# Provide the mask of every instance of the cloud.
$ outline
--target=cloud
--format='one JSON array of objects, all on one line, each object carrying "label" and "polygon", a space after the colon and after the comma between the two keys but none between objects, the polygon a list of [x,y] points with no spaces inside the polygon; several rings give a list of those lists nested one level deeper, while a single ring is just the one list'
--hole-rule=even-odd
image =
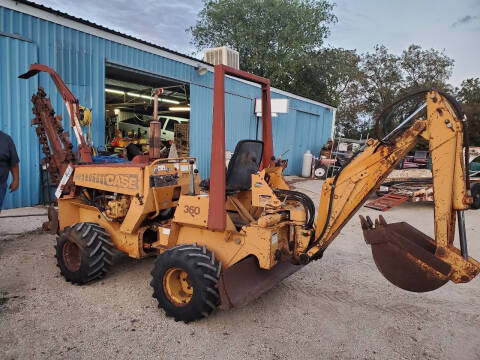
[{"label": "cloud", "polygon": [[184,30],[194,25],[202,4],[201,0],[193,0],[188,2],[151,0],[136,1],[126,0],[112,0],[108,1],[88,0],[79,1],[65,0],[33,0],[43,5],[95,23],[106,27],[170,49],[190,55],[194,49],[189,43],[191,37]]},{"label": "cloud", "polygon": [[479,16],[465,15],[467,16],[465,16],[461,18],[451,25],[454,28],[460,26],[466,25],[477,19],[479,19]]}]

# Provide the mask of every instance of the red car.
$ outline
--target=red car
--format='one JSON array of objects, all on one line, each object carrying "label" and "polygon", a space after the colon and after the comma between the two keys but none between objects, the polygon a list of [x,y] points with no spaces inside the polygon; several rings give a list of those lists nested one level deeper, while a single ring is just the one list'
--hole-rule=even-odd
[{"label": "red car", "polygon": [[416,151],[414,155],[413,159],[415,163],[420,164],[426,165],[428,162],[429,152],[427,151]]}]

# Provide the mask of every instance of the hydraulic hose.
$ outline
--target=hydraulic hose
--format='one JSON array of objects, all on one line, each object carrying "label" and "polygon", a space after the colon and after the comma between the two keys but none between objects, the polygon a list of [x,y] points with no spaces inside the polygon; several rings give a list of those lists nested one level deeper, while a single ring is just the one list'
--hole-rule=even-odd
[{"label": "hydraulic hose", "polygon": [[[469,151],[468,124],[465,115],[461,106],[454,97],[444,92],[438,91],[440,95],[446,98],[453,107],[457,117],[463,121],[464,127],[465,166],[466,170],[466,187],[468,191],[470,189],[469,172],[468,173],[469,161]],[[341,168],[334,178],[332,185],[332,189],[330,193],[327,216],[321,233],[308,247],[307,251],[316,246],[324,235],[328,226],[330,220],[333,200],[335,193],[335,187],[338,179],[343,169],[361,152],[359,152],[348,160]],[[380,139],[381,135],[378,132],[378,125],[381,120],[387,117],[398,107],[412,98],[421,94],[426,94],[432,90],[423,90],[408,94],[385,108],[380,115],[376,122],[376,127],[377,135]]]},{"label": "hydraulic hose", "polygon": [[285,190],[280,190],[280,193],[286,196],[289,196],[294,199],[301,203],[304,207],[306,211],[305,229],[309,229],[313,227],[313,226],[315,214],[315,207],[312,200],[306,195],[302,193],[293,191]]},{"label": "hydraulic hose", "polygon": [[279,189],[275,189],[274,192],[277,195],[289,197],[301,203],[305,209],[306,215],[305,225],[304,225],[306,229],[311,229],[313,226],[315,214],[315,207],[312,200],[305,194],[296,191]]}]

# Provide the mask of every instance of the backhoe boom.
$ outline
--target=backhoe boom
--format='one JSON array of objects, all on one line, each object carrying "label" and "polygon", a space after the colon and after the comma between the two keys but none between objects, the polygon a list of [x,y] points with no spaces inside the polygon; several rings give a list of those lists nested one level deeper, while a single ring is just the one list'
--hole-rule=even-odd
[{"label": "backhoe boom", "polygon": [[[376,222],[376,228],[370,219],[361,219],[366,242],[371,244],[375,260],[381,272],[391,281],[398,285],[392,277],[387,274],[398,270],[399,264],[394,262],[401,255],[410,259],[409,265],[416,270],[412,277],[419,278],[411,288],[407,285],[401,287],[414,291],[427,291],[417,284],[423,281],[432,285],[432,276],[444,283],[449,280],[456,282],[468,282],[480,271],[480,264],[467,255],[465,235],[463,231],[463,210],[467,209],[471,201],[466,188],[464,165],[462,161],[463,145],[463,119],[460,119],[447,99],[438,92],[432,91],[427,94],[427,119],[415,121],[412,126],[389,142],[370,139],[365,150],[357,156],[334,178],[328,178],[323,185],[316,223],[315,239],[306,250],[307,260],[318,258],[335,238],[343,227],[365,201],[369,193],[385,179],[403,157],[413,148],[420,137],[429,141],[429,147],[432,159],[432,169],[435,198],[434,216],[435,222],[435,241],[417,231],[397,224],[387,225],[383,218]],[[463,241],[461,252],[453,246],[456,212],[460,212],[460,234]],[[387,259],[380,259],[381,254],[375,254],[374,247],[380,247],[389,245]],[[416,273],[421,268],[428,278],[423,279]],[[391,226],[395,225],[395,230],[388,234],[384,232]],[[391,239],[392,233],[397,234]]]}]

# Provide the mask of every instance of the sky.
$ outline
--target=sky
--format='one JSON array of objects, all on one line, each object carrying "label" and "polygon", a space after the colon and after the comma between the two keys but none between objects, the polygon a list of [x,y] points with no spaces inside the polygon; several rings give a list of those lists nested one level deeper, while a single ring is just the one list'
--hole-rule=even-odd
[{"label": "sky", "polygon": [[[480,76],[480,0],[335,0],[334,12],[338,19],[337,23],[331,26],[331,33],[326,42],[327,46],[355,49],[360,53],[371,52],[376,44],[384,44],[392,53],[399,54],[412,43],[420,45],[424,49],[432,48],[442,51],[455,60],[455,66],[450,82],[458,87],[463,79]],[[90,0],[35,0],[35,2],[67,13],[185,54],[200,57],[190,43],[190,35],[184,30],[195,24],[198,13],[202,7],[202,0],[146,0],[138,1],[112,0],[108,1]]]}]

